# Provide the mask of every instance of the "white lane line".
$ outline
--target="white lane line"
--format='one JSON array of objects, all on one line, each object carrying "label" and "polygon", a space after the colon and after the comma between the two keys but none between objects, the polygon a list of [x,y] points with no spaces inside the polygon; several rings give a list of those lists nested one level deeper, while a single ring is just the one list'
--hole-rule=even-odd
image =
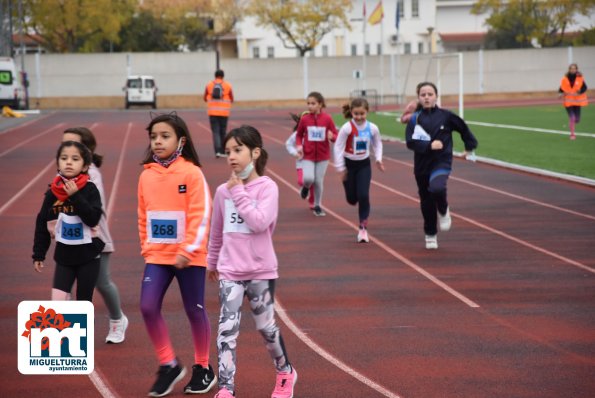
[{"label": "white lane line", "polygon": [[7,202],[0,208],[0,215],[4,213],[5,210],[9,207],[16,201],[30,188],[43,176],[49,171],[51,167],[56,167],[56,161],[52,160],[41,172],[27,184],[18,192]]},{"label": "white lane line", "polygon": [[[65,123],[61,123],[49,128],[42,132],[25,140],[1,153],[0,152],[0,157],[2,157],[22,146],[23,146],[36,139],[40,137],[65,125]],[[56,145],[57,149],[58,145]]]},{"label": "white lane line", "polygon": [[103,398],[119,398],[119,396],[113,392],[110,388],[104,381],[105,377],[101,373],[97,367],[93,372],[88,375],[89,378],[97,390]]},{"label": "white lane line", "polygon": [[[373,235],[369,233],[370,240],[375,243],[385,251],[428,279],[429,280],[470,307],[476,308],[481,307],[476,303],[437,278],[412,261],[408,259],[377,238]],[[326,212],[356,231],[358,230],[358,226],[344,218],[328,208],[324,208]],[[290,189],[298,193],[298,189],[294,187],[294,185],[286,180],[270,168],[267,168],[267,172],[272,175]],[[270,139],[273,137],[267,137]]]},{"label": "white lane line", "polygon": [[[527,202],[562,212],[585,218],[595,220],[595,216],[560,207],[523,196],[498,189],[457,177],[451,175],[450,178],[456,181],[482,189]],[[383,156],[383,159],[406,166],[406,167],[413,168],[413,164],[405,161]]]},{"label": "white lane line", "polygon": [[279,317],[293,333],[313,351],[341,370],[367,386],[375,390],[379,393],[386,397],[393,398],[401,398],[403,397],[394,393],[360,373],[324,349],[305,334],[293,321],[289,316],[278,298],[275,298],[275,303],[276,311]]},{"label": "white lane line", "polygon": [[[536,132],[554,134],[564,135],[568,135],[569,131],[539,128],[535,128],[522,126],[491,123],[472,121],[466,121],[466,123],[472,125],[476,125],[488,127],[493,127],[507,129],[511,129],[528,132]],[[595,134],[591,133],[579,132],[574,133],[577,135],[594,138]]]},{"label": "white lane line", "polygon": [[[526,241],[491,227],[487,225],[464,216],[460,215],[457,213],[451,212],[451,216],[466,221],[471,224],[512,241],[536,251],[554,258],[566,263],[595,274],[595,269],[579,262],[532,244]],[[419,203],[418,199],[373,180],[371,183],[395,194],[408,199],[417,203]]]},{"label": "white lane line", "polygon": [[124,140],[122,144],[115,175],[113,184],[112,185],[112,189],[110,193],[110,197],[108,201],[108,206],[106,206],[106,216],[108,224],[113,211],[113,207],[115,206],[117,192],[121,176],[126,149],[130,134],[132,130],[132,123],[129,121]]}]

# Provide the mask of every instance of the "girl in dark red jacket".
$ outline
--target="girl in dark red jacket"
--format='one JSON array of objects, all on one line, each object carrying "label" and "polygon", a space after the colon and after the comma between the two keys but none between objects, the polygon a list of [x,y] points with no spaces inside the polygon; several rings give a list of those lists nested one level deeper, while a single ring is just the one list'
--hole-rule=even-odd
[{"label": "girl in dark red jacket", "polygon": [[323,183],[331,152],[330,143],[335,141],[337,136],[337,130],[331,117],[322,111],[326,106],[323,96],[317,92],[311,92],[307,98],[307,106],[309,113],[303,115],[300,120],[297,130],[296,139],[296,146],[299,158],[303,160],[302,164],[303,172],[303,186],[300,192],[301,197],[305,199],[308,195],[310,187],[314,184],[315,190],[314,208],[313,213],[317,216],[326,216],[325,212],[321,209],[321,201],[323,190]]}]

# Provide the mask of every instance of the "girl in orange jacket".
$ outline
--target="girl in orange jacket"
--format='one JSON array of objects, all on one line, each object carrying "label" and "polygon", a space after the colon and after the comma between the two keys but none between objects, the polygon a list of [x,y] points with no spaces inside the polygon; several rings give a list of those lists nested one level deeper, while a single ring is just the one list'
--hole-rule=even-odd
[{"label": "girl in orange jacket", "polygon": [[186,372],[176,357],[161,310],[164,296],[174,276],[178,281],[186,313],[190,322],[194,346],[194,362],[192,378],[184,389],[185,393],[205,393],[216,383],[217,379],[209,362],[210,326],[204,303],[207,245],[211,212],[211,195],[186,124],[180,117],[174,113],[159,115],[152,119],[147,128],[150,141],[143,164],[144,170],[140,176],[138,187],[138,224],[142,255],[146,263],[142,281],[140,305],[144,321],[160,363],[157,379],[150,391],[149,396],[160,397],[169,394],[176,383],[182,379]]},{"label": "girl in orange jacket", "polygon": [[582,75],[578,70],[578,65],[574,63],[569,65],[568,72],[561,80],[559,90],[560,96],[564,96],[564,106],[568,114],[569,120],[570,139],[572,140],[576,139],[575,132],[575,125],[580,122],[581,107],[586,106],[588,103],[586,92],[587,86]]}]

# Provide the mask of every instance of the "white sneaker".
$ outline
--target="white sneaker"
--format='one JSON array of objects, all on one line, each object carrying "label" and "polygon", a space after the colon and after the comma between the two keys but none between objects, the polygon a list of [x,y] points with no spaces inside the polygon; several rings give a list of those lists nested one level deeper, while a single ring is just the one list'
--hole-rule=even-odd
[{"label": "white sneaker", "polygon": [[106,343],[118,344],[123,342],[125,339],[125,333],[128,326],[128,318],[122,313],[122,318],[118,320],[110,320],[110,327],[109,332],[106,338]]},{"label": "white sneaker", "polygon": [[452,220],[450,214],[448,206],[446,212],[443,216],[438,211],[438,218],[440,231],[449,231],[451,227]]},{"label": "white sneaker", "polygon": [[437,235],[425,235],[425,244],[426,249],[438,249]]},{"label": "white sneaker", "polygon": [[357,240],[358,243],[369,243],[369,239],[367,231],[365,228],[360,228],[358,233]]}]

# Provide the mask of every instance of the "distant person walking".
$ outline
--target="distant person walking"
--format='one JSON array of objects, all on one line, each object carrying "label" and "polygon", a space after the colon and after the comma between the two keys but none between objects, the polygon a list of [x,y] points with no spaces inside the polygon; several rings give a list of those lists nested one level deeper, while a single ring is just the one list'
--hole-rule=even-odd
[{"label": "distant person walking", "polygon": [[587,87],[586,83],[581,72],[578,71],[578,66],[575,62],[569,65],[568,71],[561,80],[559,90],[559,96],[564,98],[563,104],[568,114],[569,120],[570,140],[576,140],[575,129],[575,125],[580,122],[581,111],[581,107],[588,105],[588,101],[586,93]]},{"label": "distant person walking", "polygon": [[231,84],[224,80],[224,71],[220,69],[215,72],[215,79],[206,85],[203,98],[207,105],[207,112],[213,137],[214,150],[216,158],[225,157],[223,142],[226,134],[227,126],[232,104],[234,100],[232,88]]}]

